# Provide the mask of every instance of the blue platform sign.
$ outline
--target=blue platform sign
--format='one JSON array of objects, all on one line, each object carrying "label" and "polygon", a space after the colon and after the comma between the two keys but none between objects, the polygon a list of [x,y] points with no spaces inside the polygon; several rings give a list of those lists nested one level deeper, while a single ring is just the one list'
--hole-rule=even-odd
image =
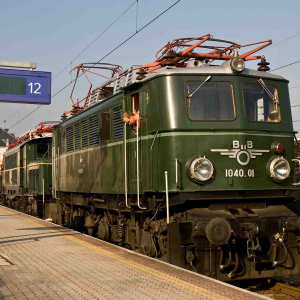
[{"label": "blue platform sign", "polygon": [[6,69],[0,68],[0,102],[28,103],[29,104],[43,104],[47,105],[51,103],[51,72],[30,71],[24,70]]}]

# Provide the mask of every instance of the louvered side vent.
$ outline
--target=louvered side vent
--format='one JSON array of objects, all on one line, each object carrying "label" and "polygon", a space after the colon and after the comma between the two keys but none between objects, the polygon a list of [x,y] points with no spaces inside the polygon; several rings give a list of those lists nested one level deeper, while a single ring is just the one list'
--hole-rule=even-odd
[{"label": "louvered side vent", "polygon": [[7,186],[10,182],[9,181],[9,171],[6,171],[5,174],[5,183]]},{"label": "louvered side vent", "polygon": [[72,126],[66,129],[66,140],[67,152],[73,151],[73,128]]},{"label": "louvered side vent", "polygon": [[82,123],[82,148],[87,147],[88,145],[88,122],[87,120],[83,120]]},{"label": "louvered side vent", "polygon": [[39,193],[40,184],[38,183],[40,182],[39,177],[40,174],[39,169],[33,169],[28,171],[28,175],[29,179],[28,184],[29,185],[28,188],[29,193]]},{"label": "louvered side vent", "polygon": [[75,150],[77,150],[81,148],[80,137],[80,124],[78,123],[74,125],[74,129],[75,145]]},{"label": "louvered side vent", "polygon": [[12,183],[13,185],[17,185],[17,170],[15,169],[16,170],[12,170]]},{"label": "louvered side vent", "polygon": [[99,116],[98,114],[89,118],[89,133],[90,139],[89,144],[92,145],[98,145],[99,143]]},{"label": "louvered side vent", "polygon": [[122,106],[118,106],[113,109],[113,136],[114,140],[119,140],[123,139],[123,131],[124,125],[122,118],[123,113]]},{"label": "louvered side vent", "polygon": [[62,148],[62,136],[61,131],[58,131],[58,140],[59,154],[62,154],[63,153]]}]

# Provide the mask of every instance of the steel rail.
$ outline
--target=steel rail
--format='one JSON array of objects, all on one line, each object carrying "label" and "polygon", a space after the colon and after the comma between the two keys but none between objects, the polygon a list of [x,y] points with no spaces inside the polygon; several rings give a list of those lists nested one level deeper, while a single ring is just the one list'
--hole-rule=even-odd
[{"label": "steel rail", "polygon": [[299,298],[300,296],[300,288],[295,286],[290,285],[282,283],[277,283],[272,287],[270,289],[275,291],[279,291],[285,294]]}]

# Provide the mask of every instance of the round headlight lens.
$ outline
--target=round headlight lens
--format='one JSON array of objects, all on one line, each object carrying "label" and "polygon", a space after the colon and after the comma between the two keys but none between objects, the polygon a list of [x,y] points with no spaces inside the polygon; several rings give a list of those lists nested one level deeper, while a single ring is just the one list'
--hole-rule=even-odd
[{"label": "round headlight lens", "polygon": [[191,178],[196,180],[199,181],[206,181],[210,179],[212,177],[214,170],[213,164],[206,158],[204,157],[199,157],[192,161],[192,162],[190,166],[190,172]]},{"label": "round headlight lens", "polygon": [[235,73],[239,73],[243,71],[245,67],[245,63],[243,59],[239,57],[236,57],[232,59],[230,63],[231,68]]},{"label": "round headlight lens", "polygon": [[288,162],[283,158],[282,157],[278,157],[274,159],[273,159],[270,165],[270,175],[276,180],[280,180],[280,181],[284,180],[289,177],[290,171],[290,166]]}]

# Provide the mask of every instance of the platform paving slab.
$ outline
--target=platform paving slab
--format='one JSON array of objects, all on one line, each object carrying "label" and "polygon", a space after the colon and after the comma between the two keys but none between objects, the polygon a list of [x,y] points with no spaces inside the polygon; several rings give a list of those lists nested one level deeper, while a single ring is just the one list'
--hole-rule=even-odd
[{"label": "platform paving slab", "polygon": [[185,299],[190,300],[199,299],[217,299],[224,300],[233,299],[240,300],[271,299],[229,285],[201,275],[167,264],[74,231],[4,207],[0,205],[0,299],[56,299],[116,299],[125,300],[158,299],[169,300]]}]

